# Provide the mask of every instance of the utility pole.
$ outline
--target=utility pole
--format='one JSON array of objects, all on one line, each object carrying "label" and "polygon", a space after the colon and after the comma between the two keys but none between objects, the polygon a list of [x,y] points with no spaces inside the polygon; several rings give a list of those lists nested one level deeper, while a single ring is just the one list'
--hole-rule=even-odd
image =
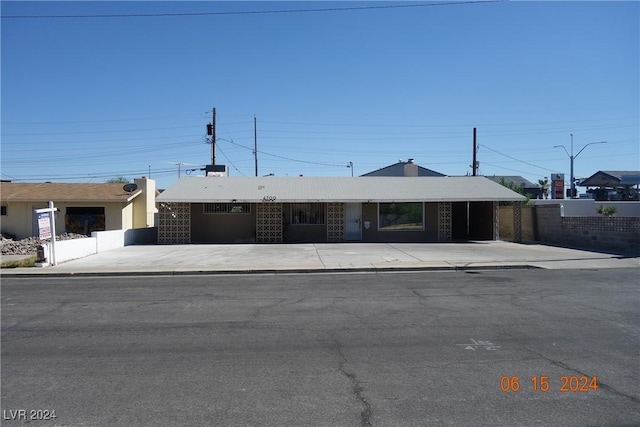
[{"label": "utility pole", "polygon": [[477,176],[477,152],[476,133],[476,129],[474,126],[473,131],[473,145],[472,172],[472,176]]},{"label": "utility pole", "polygon": [[574,162],[575,158],[573,155],[573,134],[570,134],[571,145],[570,168],[570,198],[574,198],[574,185],[575,187],[574,178]]},{"label": "utility pole", "polygon": [[207,131],[207,135],[211,137],[211,165],[215,165],[215,154],[216,132],[216,111],[215,106],[212,111],[212,122],[206,125]]},{"label": "utility pole", "polygon": [[255,114],[254,116],[254,153],[255,171],[255,175],[257,178],[258,174],[258,158],[257,152],[258,154],[257,147],[257,120]]},{"label": "utility pole", "polygon": [[215,153],[216,133],[216,109],[214,106],[212,113],[212,151],[211,153],[212,165],[215,165]]}]

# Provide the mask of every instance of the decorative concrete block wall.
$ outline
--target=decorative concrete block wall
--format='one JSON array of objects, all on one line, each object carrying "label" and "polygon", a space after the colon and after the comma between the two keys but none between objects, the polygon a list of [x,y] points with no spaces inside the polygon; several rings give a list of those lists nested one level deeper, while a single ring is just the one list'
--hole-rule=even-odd
[{"label": "decorative concrete block wall", "polygon": [[551,244],[636,255],[640,255],[640,217],[560,217],[560,205],[536,206],[540,241]]},{"label": "decorative concrete block wall", "polygon": [[256,215],[256,241],[259,243],[275,243],[283,241],[283,208],[281,203],[260,203],[256,205],[257,210]]},{"label": "decorative concrete block wall", "polygon": [[452,202],[438,202],[438,241],[447,242],[452,241]]},{"label": "decorative concrete block wall", "polygon": [[345,214],[344,203],[327,203],[327,242],[339,242],[344,240],[345,230]]},{"label": "decorative concrete block wall", "polygon": [[158,227],[158,243],[163,244],[182,244],[191,243],[191,205],[188,203],[161,203],[159,208],[158,217],[159,224]]}]

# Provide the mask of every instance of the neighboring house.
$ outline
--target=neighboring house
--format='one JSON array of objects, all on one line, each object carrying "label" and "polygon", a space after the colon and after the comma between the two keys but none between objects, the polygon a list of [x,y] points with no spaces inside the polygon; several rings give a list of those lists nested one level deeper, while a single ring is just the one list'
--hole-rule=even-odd
[{"label": "neighboring house", "polygon": [[500,176],[494,175],[485,177],[497,183],[502,184],[511,185],[518,188],[522,189],[522,194],[526,196],[527,194],[532,199],[544,199],[544,188],[537,184],[531,182],[520,176]]},{"label": "neighboring house", "polygon": [[639,201],[638,188],[640,184],[640,171],[599,171],[590,177],[582,180],[578,185],[582,187],[598,187],[586,190],[587,194],[591,194],[594,199],[598,201]]},{"label": "neighboring house", "polygon": [[291,242],[328,242],[351,241],[378,242],[433,242],[459,240],[492,240],[497,238],[497,209],[499,201],[524,201],[524,197],[505,187],[483,177],[187,177],[181,179],[158,196],[159,216],[158,243]]},{"label": "neighboring house", "polygon": [[446,175],[440,173],[417,165],[414,160],[409,158],[407,162],[400,161],[396,163],[376,170],[362,175],[363,177],[384,176],[400,176],[415,177],[420,176],[442,177]]},{"label": "neighboring house", "polygon": [[155,181],[143,177],[134,181],[137,187],[133,192],[124,191],[122,183],[89,184],[85,183],[24,183],[4,182],[0,183],[0,203],[1,207],[0,226],[2,234],[15,236],[19,239],[38,235],[37,215],[33,209],[47,207],[49,201],[53,201],[55,206],[59,211],[56,215],[56,233],[71,232],[88,235],[93,231],[113,230],[151,227],[155,226],[155,216],[157,212],[155,201],[156,194]]}]

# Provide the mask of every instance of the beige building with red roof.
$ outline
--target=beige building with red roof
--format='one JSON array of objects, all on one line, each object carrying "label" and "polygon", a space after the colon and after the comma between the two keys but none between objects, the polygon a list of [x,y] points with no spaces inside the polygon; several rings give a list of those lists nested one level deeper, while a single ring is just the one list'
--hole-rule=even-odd
[{"label": "beige building with red roof", "polygon": [[134,180],[135,185],[127,188],[132,191],[125,191],[123,183],[24,183],[0,182],[0,232],[5,235],[12,235],[19,239],[38,235],[37,216],[33,210],[46,207],[49,201],[53,201],[55,206],[59,211],[56,215],[56,233],[71,232],[90,235],[92,231],[116,230],[151,227],[155,226],[156,207],[155,200],[157,194],[154,180],[144,177]]}]

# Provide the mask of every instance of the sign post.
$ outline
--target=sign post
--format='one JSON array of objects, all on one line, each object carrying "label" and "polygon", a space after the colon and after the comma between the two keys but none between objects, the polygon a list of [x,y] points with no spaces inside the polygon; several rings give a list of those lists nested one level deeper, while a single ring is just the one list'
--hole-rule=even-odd
[{"label": "sign post", "polygon": [[35,211],[38,215],[39,235],[41,239],[51,238],[51,265],[56,265],[55,248],[55,239],[56,235],[55,230],[55,220],[54,213],[58,210],[54,206],[53,201],[49,201],[49,208],[37,209]]}]

